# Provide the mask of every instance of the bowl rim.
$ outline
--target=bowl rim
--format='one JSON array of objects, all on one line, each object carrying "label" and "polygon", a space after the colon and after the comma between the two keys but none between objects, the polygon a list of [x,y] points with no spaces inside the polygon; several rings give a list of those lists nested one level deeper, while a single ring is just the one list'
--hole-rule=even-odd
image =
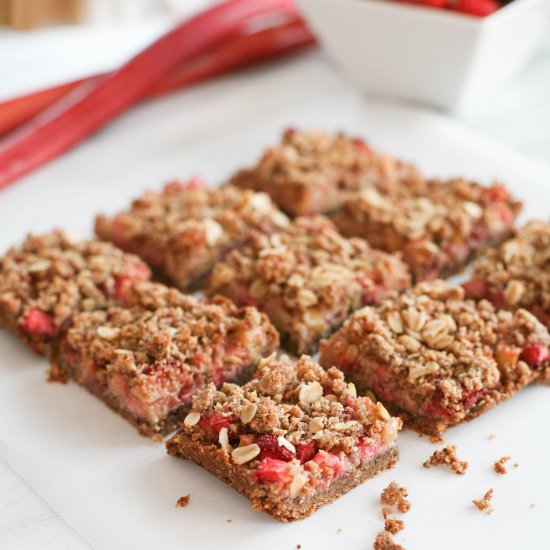
[{"label": "bowl rim", "polygon": [[[497,24],[504,20],[517,16],[521,12],[531,9],[533,5],[550,2],[550,0],[513,0],[489,16],[481,17],[449,10],[438,9],[420,4],[415,4],[389,0],[324,0],[331,3],[366,4],[376,5],[379,9],[391,12],[401,11],[401,13],[406,12],[420,16],[424,15],[444,21],[452,21],[457,24],[472,28],[477,28]],[[298,0],[298,3],[305,2],[318,1],[316,0]]]}]

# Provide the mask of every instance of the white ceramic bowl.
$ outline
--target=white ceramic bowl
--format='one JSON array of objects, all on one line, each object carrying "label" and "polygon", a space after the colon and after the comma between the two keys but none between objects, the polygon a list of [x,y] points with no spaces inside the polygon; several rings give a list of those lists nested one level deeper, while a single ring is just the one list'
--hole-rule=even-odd
[{"label": "white ceramic bowl", "polygon": [[495,91],[508,80],[517,74],[536,48],[545,31],[549,29],[550,0],[515,0],[489,17],[479,18],[453,12],[400,3],[387,0],[297,0],[304,16],[326,50],[365,91],[380,93],[432,105],[450,111],[461,111]]}]

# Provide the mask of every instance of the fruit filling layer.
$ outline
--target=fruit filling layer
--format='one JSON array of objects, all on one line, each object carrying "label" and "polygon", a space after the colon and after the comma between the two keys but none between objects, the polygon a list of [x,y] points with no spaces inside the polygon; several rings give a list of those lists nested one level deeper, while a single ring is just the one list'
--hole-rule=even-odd
[{"label": "fruit filling layer", "polygon": [[208,189],[200,179],[193,179],[185,184],[177,182],[168,183],[161,192],[147,192],[141,197],[133,201],[129,209],[121,212],[110,218],[101,215],[96,218],[95,230],[100,237],[113,243],[125,250],[138,254],[154,268],[167,277],[181,289],[196,283],[211,270],[214,264],[227,251],[239,245],[245,234],[251,229],[267,233],[288,223],[286,216],[275,207],[267,195],[230,186],[220,189]]},{"label": "fruit filling layer", "polygon": [[464,286],[467,297],[475,299],[487,299],[500,308],[512,309],[525,308],[535,315],[544,324],[550,327],[550,224],[542,221],[532,221],[518,231],[515,236],[496,248],[489,249],[473,266],[472,277]]},{"label": "fruit filling layer", "polygon": [[57,229],[51,233],[42,235],[29,235],[20,248],[12,247],[0,261],[0,322],[17,332],[37,350],[45,353],[49,352],[49,342],[55,339],[70,326],[72,318],[77,312],[101,309],[113,303],[124,303],[129,290],[135,282],[149,280],[150,270],[139,258],[123,252],[110,244],[93,240],[77,240]]},{"label": "fruit filling layer", "polygon": [[115,308],[78,315],[62,344],[60,356],[61,365],[77,381],[107,401],[137,423],[145,433],[163,432],[171,414],[190,403],[196,391],[211,382],[218,386],[226,380],[235,380],[257,365],[262,356],[273,351],[278,346],[278,335],[265,316],[253,308],[238,308],[222,296],[207,303],[157,284],[143,283],[132,288],[125,308]]},{"label": "fruit filling layer", "polygon": [[389,186],[365,190],[359,195],[348,200],[340,211],[334,215],[334,222],[345,235],[363,237],[374,247],[390,252],[401,251],[417,280],[429,280],[457,272],[469,261],[475,252],[508,236],[521,207],[510,195],[504,186],[497,184],[487,188],[465,179],[456,179],[443,182],[436,180],[419,180],[399,186]]},{"label": "fruit filling layer", "polygon": [[[302,498],[328,488],[337,480],[364,465],[370,463],[394,445],[401,423],[400,419],[391,417],[383,406],[366,397],[358,397],[354,385],[346,382],[341,371],[335,368],[325,370],[305,355],[294,364],[286,355],[277,360],[273,355],[261,363],[253,379],[245,385],[225,384],[218,391],[212,384],[194,397],[191,411],[184,421],[181,434],[203,447],[214,446],[226,452],[226,460],[239,469],[244,470],[268,493],[273,500]],[[177,446],[178,434],[173,439]]]},{"label": "fruit filling layer", "polygon": [[224,294],[239,304],[254,305],[266,312],[283,337],[283,344],[296,353],[312,351],[316,342],[336,329],[352,311],[366,305],[377,303],[391,290],[403,290],[412,284],[408,269],[398,256],[372,249],[364,239],[342,237],[327,217],[297,218],[284,230],[268,235],[252,232],[240,250],[231,251],[222,263],[216,266],[206,286],[207,292]]},{"label": "fruit filling layer", "polygon": [[283,134],[281,142],[276,146],[268,148],[254,167],[239,171],[231,180],[232,184],[268,193],[281,208],[292,215],[309,215],[329,212],[336,209],[352,193],[381,183],[392,184],[402,181],[420,178],[420,174],[413,166],[399,162],[389,156],[374,152],[363,140],[345,135],[341,133],[328,134],[319,130],[301,131],[288,128]]},{"label": "fruit filling layer", "polygon": [[385,300],[379,307],[366,307],[356,312],[332,338],[321,343],[321,364],[338,366],[363,390],[372,390],[390,410],[402,413],[412,426],[429,433],[438,433],[450,426],[472,418],[506,398],[530,382],[543,379],[550,367],[548,350],[550,343],[548,331],[532,314],[522,309],[512,312],[496,309],[487,301],[465,300],[462,287],[452,287],[439,280],[428,283],[421,283],[401,296]]}]

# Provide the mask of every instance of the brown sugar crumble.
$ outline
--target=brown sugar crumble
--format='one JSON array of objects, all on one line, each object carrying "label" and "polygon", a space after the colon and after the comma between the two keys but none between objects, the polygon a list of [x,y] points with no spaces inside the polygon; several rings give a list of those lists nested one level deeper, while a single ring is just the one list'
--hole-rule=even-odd
[{"label": "brown sugar crumble", "polygon": [[459,460],[456,454],[456,446],[452,445],[447,445],[446,447],[440,450],[436,450],[423,464],[424,468],[429,468],[433,466],[442,465],[448,466],[458,475],[464,474],[468,467],[468,462]]},{"label": "brown sugar crumble", "polygon": [[390,533],[393,535],[397,534],[400,531],[404,529],[404,521],[399,519],[393,518],[389,518],[385,520],[385,524],[384,527],[385,531]]},{"label": "brown sugar crumble", "polygon": [[512,457],[508,456],[504,456],[494,462],[494,469],[496,473],[501,474],[503,475],[507,473],[507,468],[503,465]]},{"label": "brown sugar crumble", "polygon": [[491,487],[484,495],[482,499],[478,500],[474,499],[472,501],[475,506],[489,516],[493,512],[493,508],[491,502],[493,495],[493,490]]},{"label": "brown sugar crumble", "polygon": [[407,499],[408,493],[407,489],[399,486],[399,485],[396,481],[392,481],[382,492],[380,498],[381,505],[382,504],[390,506],[395,506],[400,513],[405,513],[411,509],[411,503]]},{"label": "brown sugar crumble", "polygon": [[374,550],[405,550],[403,546],[400,545],[394,541],[392,536],[388,531],[385,531],[378,533],[375,542],[373,546]]},{"label": "brown sugar crumble", "polygon": [[186,496],[182,496],[177,500],[176,505],[176,507],[180,507],[182,508],[186,507],[189,503],[190,499],[190,495],[184,495]]}]

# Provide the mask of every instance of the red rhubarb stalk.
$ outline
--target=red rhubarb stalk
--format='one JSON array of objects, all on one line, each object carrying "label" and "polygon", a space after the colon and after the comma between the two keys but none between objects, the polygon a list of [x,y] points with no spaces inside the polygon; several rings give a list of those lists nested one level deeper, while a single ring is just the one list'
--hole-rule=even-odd
[{"label": "red rhubarb stalk", "polygon": [[120,113],[137,101],[162,77],[179,65],[189,61],[220,45],[239,32],[243,20],[259,15],[274,12],[291,4],[292,0],[227,0],[195,16],[176,27],[132,59],[120,69],[97,82],[85,82],[67,96],[9,136],[0,146],[0,189],[69,149],[91,134],[95,132]]},{"label": "red rhubarb stalk", "polygon": [[[220,47],[208,52],[196,60],[177,68],[162,78],[146,93],[145,97],[157,96],[175,89],[185,87],[207,79],[263,61],[291,54],[313,45],[316,41],[294,8],[288,10],[286,22],[251,34],[241,34]],[[26,122],[86,81],[98,80],[102,75],[95,75],[86,78],[66,83],[0,103],[0,135],[4,134]]]}]

